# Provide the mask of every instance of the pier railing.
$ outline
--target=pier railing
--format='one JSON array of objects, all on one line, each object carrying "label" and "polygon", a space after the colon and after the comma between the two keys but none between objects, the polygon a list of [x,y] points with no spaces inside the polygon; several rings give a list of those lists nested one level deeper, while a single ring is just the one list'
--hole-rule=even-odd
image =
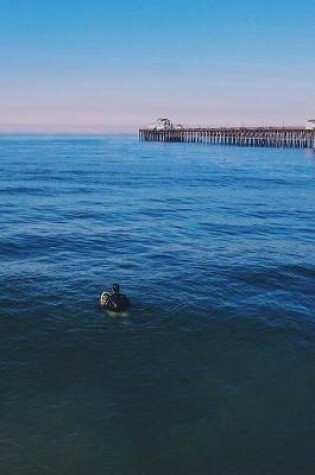
[{"label": "pier railing", "polygon": [[144,128],[139,130],[139,139],[143,141],[170,142],[201,143],[240,146],[265,147],[311,148],[315,149],[315,130],[309,130],[305,128],[291,127],[242,127],[238,128],[228,127],[213,127],[209,128],[194,128],[172,129],[160,130],[152,128]]}]

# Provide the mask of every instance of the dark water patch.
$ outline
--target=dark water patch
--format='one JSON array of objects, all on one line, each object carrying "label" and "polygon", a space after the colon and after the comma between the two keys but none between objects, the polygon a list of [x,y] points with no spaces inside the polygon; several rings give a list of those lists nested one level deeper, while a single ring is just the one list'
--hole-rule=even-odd
[{"label": "dark water patch", "polygon": [[1,192],[4,196],[5,195],[9,194],[10,196],[15,195],[20,197],[22,195],[26,195],[29,199],[29,197],[34,195],[37,196],[48,196],[53,195],[51,191],[47,190],[47,187],[40,187],[36,186],[36,187],[32,186],[28,187],[22,186],[18,186],[16,187],[5,187],[0,189],[0,194]]}]

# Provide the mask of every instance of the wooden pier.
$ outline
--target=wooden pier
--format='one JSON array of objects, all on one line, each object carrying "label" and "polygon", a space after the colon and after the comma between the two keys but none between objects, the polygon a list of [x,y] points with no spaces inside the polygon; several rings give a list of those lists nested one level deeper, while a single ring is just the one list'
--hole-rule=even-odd
[{"label": "wooden pier", "polygon": [[170,142],[197,143],[201,143],[221,145],[240,146],[263,147],[308,148],[315,150],[315,129],[311,130],[301,127],[211,127],[209,128],[179,128],[161,130],[154,128],[145,128],[139,130],[139,139],[143,141]]}]

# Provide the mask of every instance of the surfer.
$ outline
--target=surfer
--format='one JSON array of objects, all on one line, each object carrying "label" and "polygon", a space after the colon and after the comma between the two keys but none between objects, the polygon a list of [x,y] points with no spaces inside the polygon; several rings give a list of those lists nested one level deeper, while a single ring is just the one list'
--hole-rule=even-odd
[{"label": "surfer", "polygon": [[101,298],[101,306],[104,307],[109,310],[116,312],[121,312],[126,310],[130,305],[130,303],[128,299],[124,294],[120,293],[120,288],[119,284],[113,284],[111,293],[105,292],[102,293]]}]

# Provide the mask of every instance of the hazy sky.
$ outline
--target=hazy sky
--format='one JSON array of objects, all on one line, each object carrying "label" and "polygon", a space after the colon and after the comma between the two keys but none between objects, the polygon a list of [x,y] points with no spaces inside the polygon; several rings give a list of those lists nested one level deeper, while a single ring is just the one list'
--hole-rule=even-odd
[{"label": "hazy sky", "polygon": [[139,125],[146,124],[161,115],[185,124],[298,124],[315,117],[315,0],[194,0],[53,0],[0,0],[0,132],[105,132],[136,131]]}]

